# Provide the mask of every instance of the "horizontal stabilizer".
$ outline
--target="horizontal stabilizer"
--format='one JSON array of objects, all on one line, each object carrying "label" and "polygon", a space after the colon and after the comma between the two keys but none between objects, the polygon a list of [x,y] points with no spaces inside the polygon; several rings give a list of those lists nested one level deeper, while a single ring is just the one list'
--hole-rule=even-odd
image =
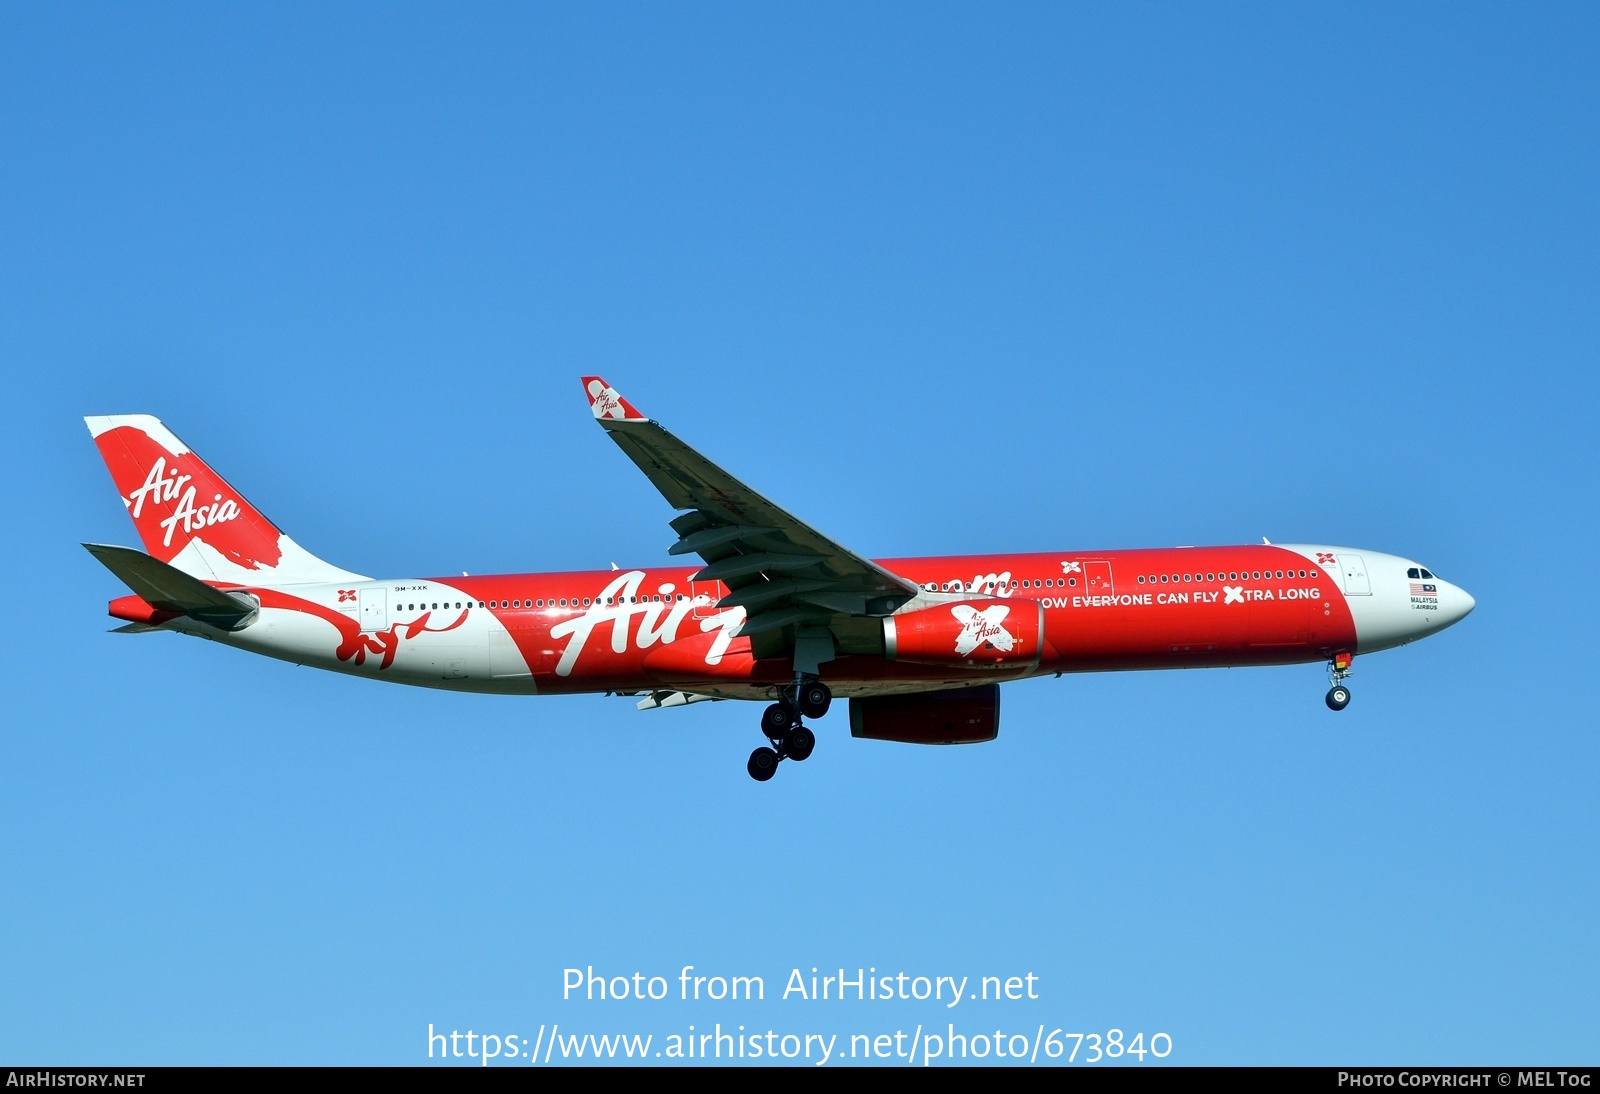
[{"label": "horizontal stabilizer", "polygon": [[238,630],[254,621],[257,611],[255,600],[242,593],[231,593],[216,589],[195,577],[133,548],[85,543],[85,548],[146,603],[159,611],[175,612],[224,629]]}]

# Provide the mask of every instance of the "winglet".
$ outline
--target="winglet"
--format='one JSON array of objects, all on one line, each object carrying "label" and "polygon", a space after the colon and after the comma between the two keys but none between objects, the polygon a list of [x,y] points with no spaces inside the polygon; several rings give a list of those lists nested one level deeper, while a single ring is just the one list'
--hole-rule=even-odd
[{"label": "winglet", "polygon": [[587,398],[595,418],[601,420],[607,419],[637,421],[649,420],[602,378],[597,376],[584,376],[582,380]]}]

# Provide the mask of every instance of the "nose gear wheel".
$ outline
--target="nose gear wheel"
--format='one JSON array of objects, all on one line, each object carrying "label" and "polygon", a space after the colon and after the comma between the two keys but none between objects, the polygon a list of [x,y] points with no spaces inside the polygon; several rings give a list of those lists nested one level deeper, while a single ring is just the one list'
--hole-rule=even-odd
[{"label": "nose gear wheel", "polygon": [[1352,664],[1354,655],[1347,653],[1338,653],[1330,660],[1328,669],[1331,686],[1325,697],[1325,703],[1331,711],[1342,711],[1351,701],[1351,690],[1343,685],[1343,680],[1353,674]]}]

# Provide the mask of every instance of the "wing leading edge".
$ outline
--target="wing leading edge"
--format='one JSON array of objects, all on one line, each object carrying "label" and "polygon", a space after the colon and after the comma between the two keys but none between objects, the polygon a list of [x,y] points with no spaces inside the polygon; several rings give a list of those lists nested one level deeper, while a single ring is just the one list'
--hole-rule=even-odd
[{"label": "wing leading edge", "polygon": [[918,593],[917,586],[838,544],[727,473],[632,406],[601,377],[582,378],[593,414],[610,436],[674,508],[685,511],[669,523],[680,538],[668,549],[671,555],[696,554],[707,564],[693,578],[697,581],[719,581],[730,590],[719,602],[719,608],[744,607],[748,616],[741,633],[750,636],[758,658],[781,656],[794,649],[796,634],[803,628],[836,626],[845,618],[888,616]]}]

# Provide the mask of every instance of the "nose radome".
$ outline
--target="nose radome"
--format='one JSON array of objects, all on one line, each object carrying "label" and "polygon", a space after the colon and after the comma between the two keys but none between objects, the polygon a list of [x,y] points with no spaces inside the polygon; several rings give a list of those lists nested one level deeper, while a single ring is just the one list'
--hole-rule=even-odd
[{"label": "nose radome", "polygon": [[1450,625],[1460,620],[1474,610],[1476,602],[1474,598],[1463,589],[1457,586],[1449,585],[1450,595],[1443,605],[1448,613],[1446,625]]}]

